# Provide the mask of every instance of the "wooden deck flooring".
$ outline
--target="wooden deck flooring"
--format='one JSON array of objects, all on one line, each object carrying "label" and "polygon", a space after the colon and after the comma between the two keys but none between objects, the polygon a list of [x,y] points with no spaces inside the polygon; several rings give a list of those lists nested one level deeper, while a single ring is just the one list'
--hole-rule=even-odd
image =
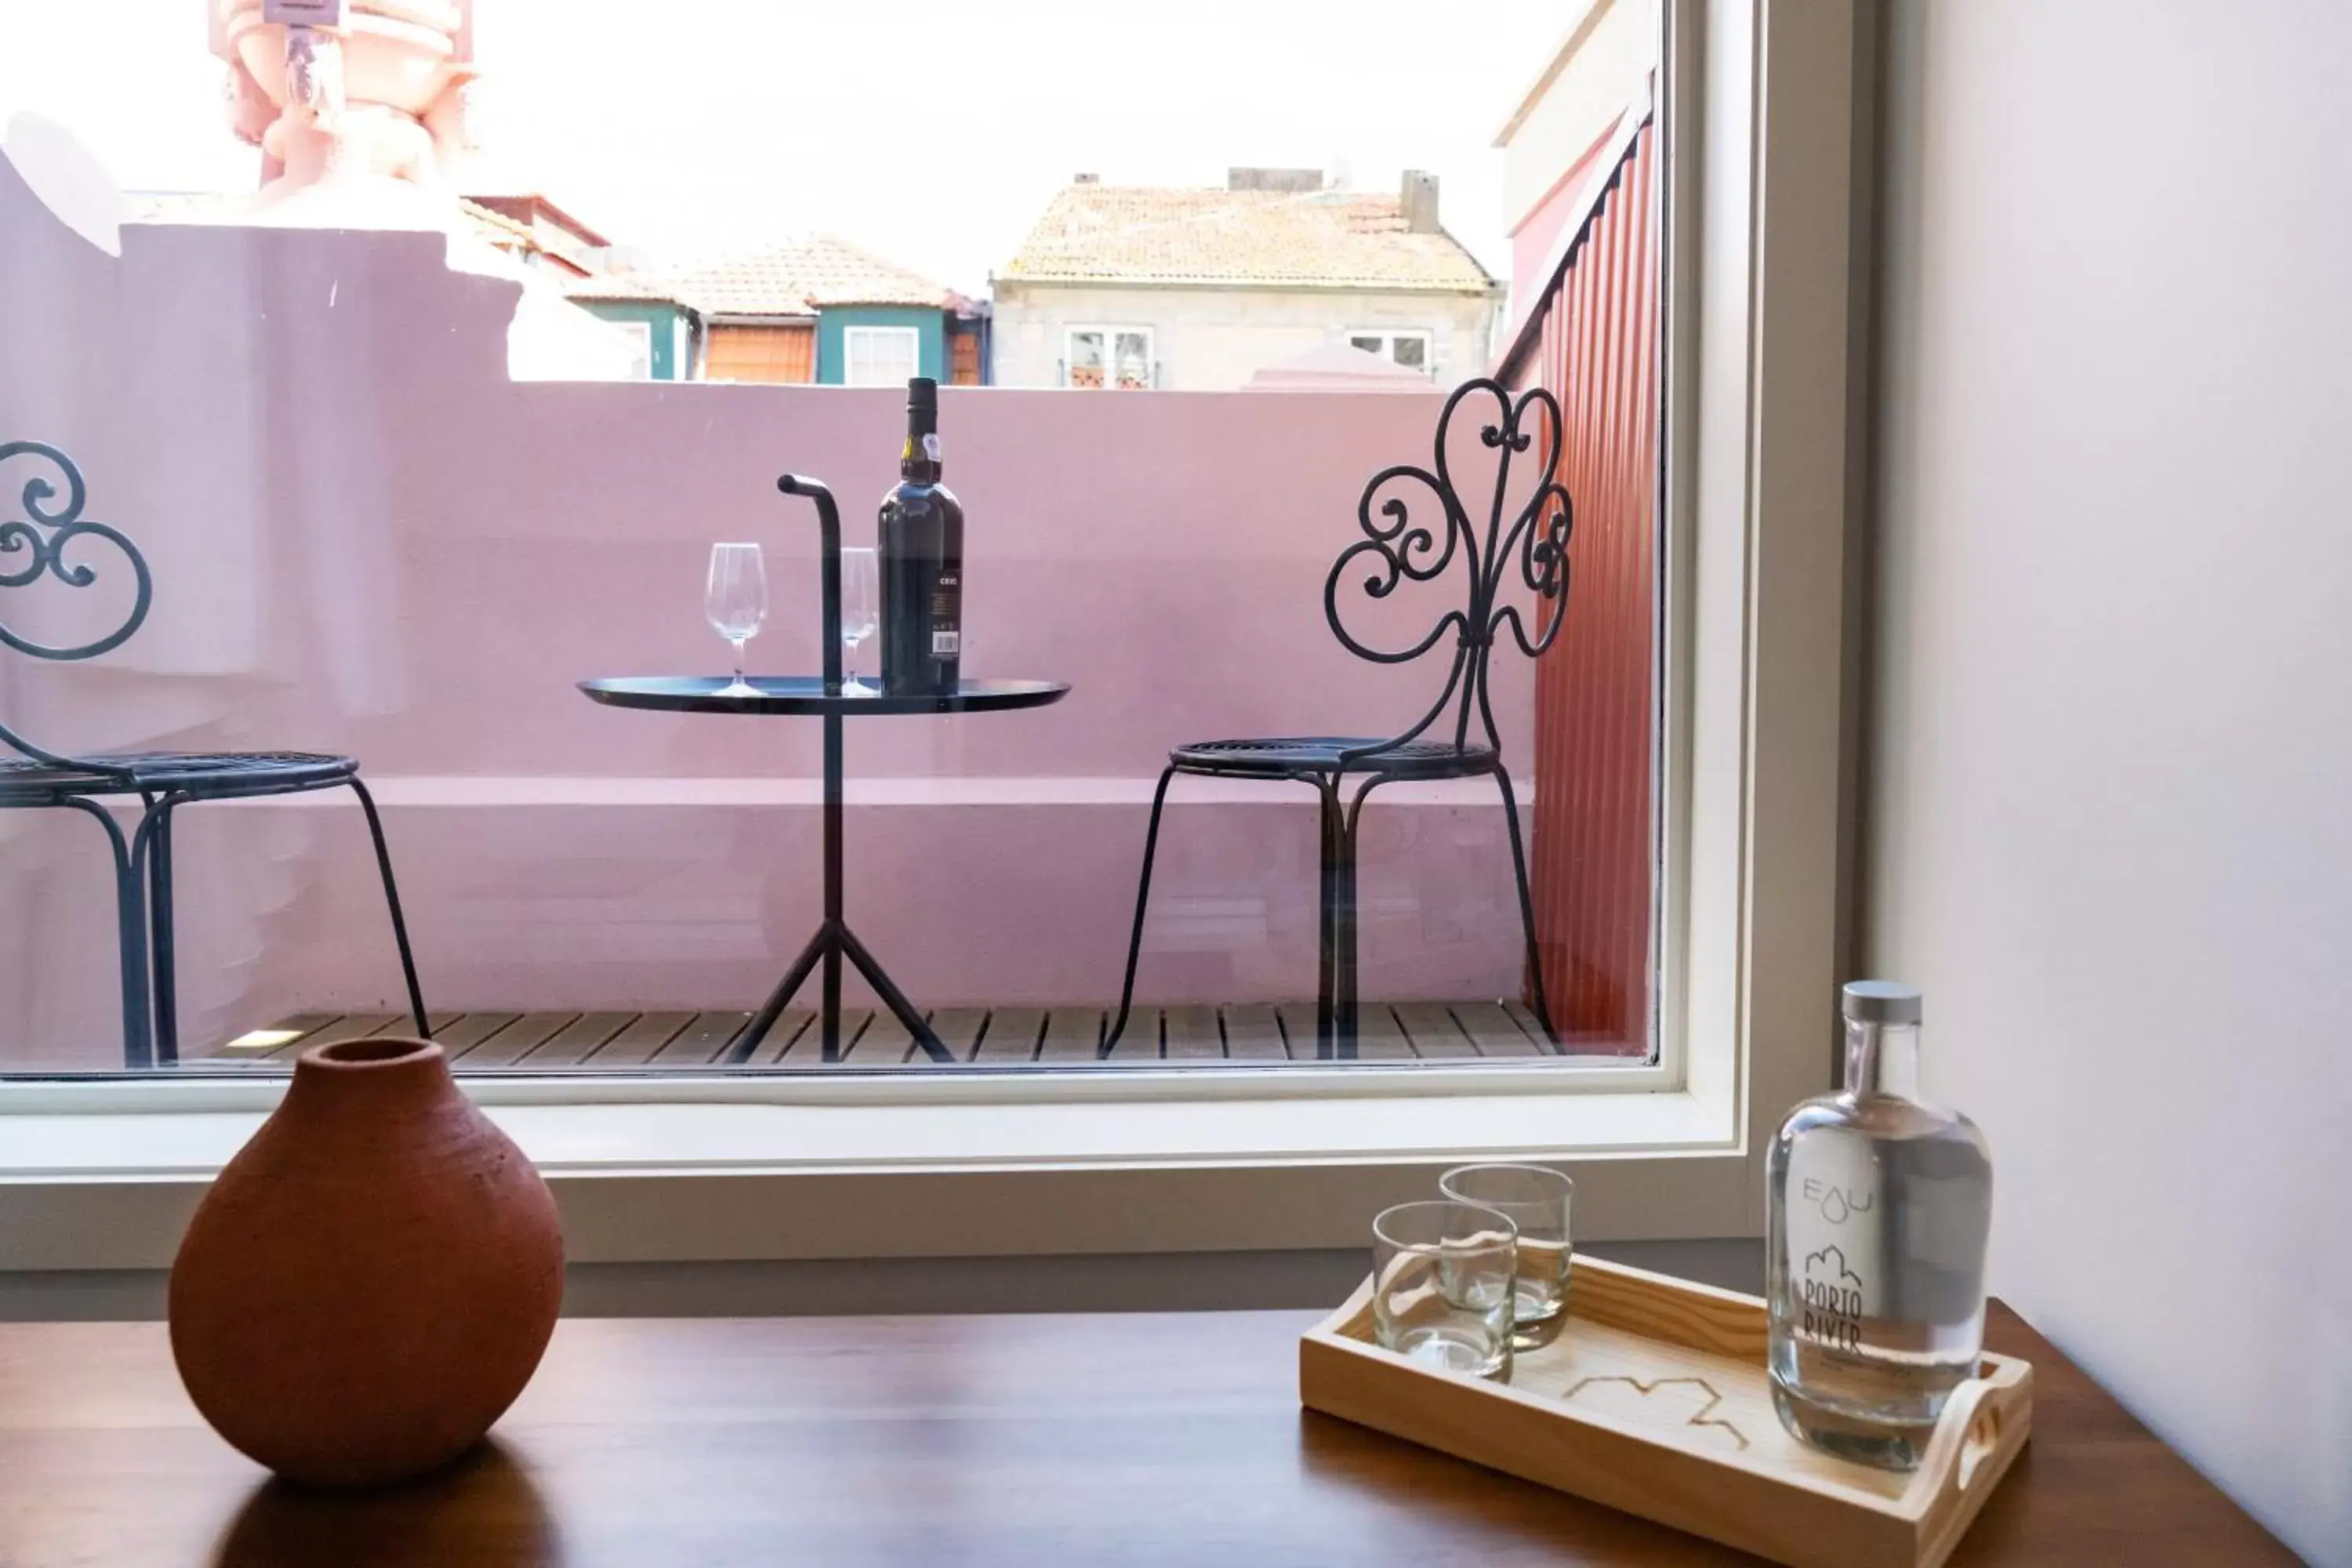
[{"label": "wooden deck flooring", "polygon": [[[1097,1054],[1108,1015],[1101,1007],[942,1009],[927,1017],[958,1061],[933,1064],[893,1017],[864,1008],[844,1010],[842,1065],[861,1068],[1038,1064],[1115,1067],[1176,1062],[1277,1062],[1315,1059],[1315,1004],[1216,1004],[1136,1010],[1123,1037],[1107,1058]],[[434,1036],[460,1070],[591,1071],[695,1068],[722,1066],[751,1016],[743,1011],[492,1012],[429,1014]],[[1533,1016],[1517,1002],[1366,1003],[1360,1009],[1360,1060],[1471,1060],[1562,1055]],[[299,1014],[187,1060],[190,1066],[239,1065],[288,1070],[300,1051],[336,1041],[410,1031],[406,1014]],[[796,1008],[785,1013],[745,1065],[754,1067],[824,1068],[814,1012]]]}]

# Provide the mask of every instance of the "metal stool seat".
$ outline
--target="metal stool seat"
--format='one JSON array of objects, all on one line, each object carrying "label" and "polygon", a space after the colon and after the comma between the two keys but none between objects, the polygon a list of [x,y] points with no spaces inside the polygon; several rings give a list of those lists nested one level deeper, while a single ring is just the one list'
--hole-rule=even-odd
[{"label": "metal stool seat", "polygon": [[[1358,523],[1364,536],[1341,552],[1325,582],[1324,608],[1329,630],[1351,654],[1375,663],[1402,665],[1444,647],[1453,657],[1444,689],[1417,723],[1391,738],[1316,736],[1228,739],[1182,744],[1171,750],[1153,796],[1119,1009],[1098,1049],[1108,1056],[1129,1018],[1162,811],[1171,779],[1181,774],[1300,783],[1318,790],[1321,824],[1320,965],[1318,990],[1318,1056],[1354,1057],[1357,1040],[1355,862],[1358,824],[1365,799],[1384,783],[1491,777],[1502,797],[1521,914],[1529,991],[1537,1017],[1550,1027],[1516,797],[1501,753],[1487,681],[1491,653],[1506,632],[1528,658],[1539,658],[1555,641],[1565,617],[1571,501],[1556,479],[1563,432],[1560,407],[1549,392],[1536,387],[1517,396],[1491,379],[1479,378],[1456,387],[1438,417],[1433,467],[1392,466],[1373,476],[1359,501]],[[1415,643],[1399,648],[1369,646],[1350,633],[1339,609],[1342,585],[1349,583],[1369,600],[1386,600],[1406,584],[1427,584],[1443,577],[1458,560],[1464,565],[1468,593]],[[1447,437],[1457,409],[1475,395],[1496,405],[1496,421],[1479,426],[1479,445],[1496,454],[1491,504],[1482,530],[1455,484]],[[1506,513],[1512,460],[1541,436],[1538,478],[1524,504]],[[1550,611],[1532,636],[1515,601],[1522,590]],[[1414,486],[1436,502],[1436,521],[1415,523],[1406,496]],[[1344,800],[1341,784],[1352,777],[1361,781]]]},{"label": "metal stool seat", "polygon": [[[358,797],[369,826],[415,1026],[420,1037],[429,1028],[380,817],[353,757],[296,752],[131,752],[73,757],[46,751],[0,722],[0,744],[17,754],[0,759],[0,808],[74,808],[95,819],[109,837],[115,868],[125,1064],[133,1068],[174,1060],[177,1053],[172,860],[172,813],[185,804],[348,787]],[[48,575],[68,588],[89,587],[100,574],[81,556],[84,540],[110,545],[129,571],[134,601],[120,626],[92,641],[61,647],[37,643],[0,625],[0,644],[43,661],[91,659],[125,643],[142,626],[152,604],[152,582],[144,557],[119,529],[82,517],[87,488],[81,472],[63,451],[44,442],[0,442],[0,464],[22,458],[40,459],[65,482],[63,497],[48,474],[36,468],[21,490],[22,520],[0,515],[0,588],[24,588]],[[128,836],[102,800],[135,798],[139,819]]]},{"label": "metal stool seat", "polygon": [[1383,739],[1360,737],[1282,737],[1213,741],[1180,745],[1170,752],[1170,763],[1180,772],[1212,776],[1287,777],[1298,773],[1339,773],[1377,770],[1397,779],[1434,779],[1477,776],[1492,771],[1498,754],[1491,748],[1475,745],[1458,747],[1440,742],[1416,742],[1385,751]]},{"label": "metal stool seat", "polygon": [[0,758],[0,807],[57,804],[70,798],[172,792],[194,799],[215,799],[299,791],[343,784],[358,772],[358,760],[348,756],[284,752],[228,753],[142,752],[101,753],[61,766],[33,758]]}]

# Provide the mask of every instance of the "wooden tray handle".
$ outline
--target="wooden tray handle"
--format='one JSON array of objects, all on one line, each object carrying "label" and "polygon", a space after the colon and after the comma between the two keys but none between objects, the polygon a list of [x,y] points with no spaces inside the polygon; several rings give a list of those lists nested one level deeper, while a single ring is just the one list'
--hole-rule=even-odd
[{"label": "wooden tray handle", "polygon": [[2030,1418],[2030,1370],[2020,1363],[2004,1362],[1985,1375],[1964,1382],[1951,1395],[1920,1465],[1922,1474],[1938,1479],[1938,1490],[1966,1494],[1988,1462],[2023,1439],[2023,1427]]}]

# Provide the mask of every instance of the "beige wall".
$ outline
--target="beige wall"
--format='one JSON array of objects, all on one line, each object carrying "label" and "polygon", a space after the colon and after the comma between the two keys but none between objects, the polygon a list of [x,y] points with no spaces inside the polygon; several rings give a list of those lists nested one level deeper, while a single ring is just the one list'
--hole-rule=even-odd
[{"label": "beige wall", "polygon": [[1559,51],[1545,67],[1496,142],[1507,150],[1504,169],[1504,222],[1513,231],[1540,205],[1555,183],[1614,122],[1628,102],[1640,98],[1657,57],[1658,0],[1591,0],[1572,24]]},{"label": "beige wall", "polygon": [[1904,0],[1891,6],[1884,209],[1877,633],[1867,928],[1872,965],[1927,986],[1932,1089],[1980,1119],[1996,1155],[1995,1288],[2311,1562],[2352,1565],[2352,500],[2343,465],[2352,425],[2352,175],[2342,102],[2352,11],[2333,0]]},{"label": "beige wall", "polygon": [[993,347],[996,384],[1009,387],[1058,386],[1066,329],[1075,326],[1151,326],[1162,390],[1230,390],[1243,385],[1256,370],[1358,328],[1430,331],[1438,384],[1444,386],[1484,372],[1498,300],[1489,296],[1294,289],[1135,289],[1023,285],[997,281]]}]

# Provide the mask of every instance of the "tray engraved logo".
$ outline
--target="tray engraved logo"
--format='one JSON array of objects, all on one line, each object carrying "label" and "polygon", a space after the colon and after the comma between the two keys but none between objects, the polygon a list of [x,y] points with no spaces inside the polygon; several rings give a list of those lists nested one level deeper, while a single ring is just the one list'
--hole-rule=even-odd
[{"label": "tray engraved logo", "polygon": [[[1660,1415],[1683,1416],[1677,1425],[1707,1429],[1727,1436],[1740,1452],[1750,1447],[1749,1441],[1732,1422],[1715,1415],[1724,1397],[1705,1380],[1697,1377],[1665,1377],[1646,1382],[1630,1375],[1586,1376],[1559,1395],[1563,1403],[1574,1403],[1588,1390],[1599,1390],[1609,1384],[1630,1388],[1637,1397],[1593,1398],[1585,1400],[1586,1405],[1654,1425]],[[1654,1398],[1667,1389],[1675,1392]]]}]

